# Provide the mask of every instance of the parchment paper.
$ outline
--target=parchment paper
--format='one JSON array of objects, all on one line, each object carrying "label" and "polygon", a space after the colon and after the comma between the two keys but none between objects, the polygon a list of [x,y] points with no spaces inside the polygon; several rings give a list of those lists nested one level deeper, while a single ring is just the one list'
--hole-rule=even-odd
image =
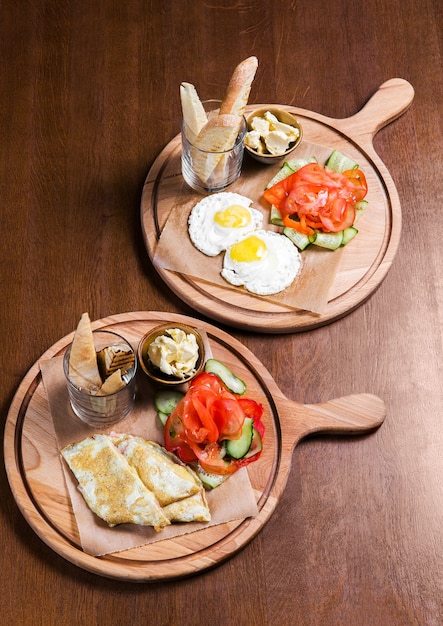
[{"label": "parchment paper", "polygon": [[[198,198],[191,196],[188,202],[178,201],[172,208],[163,229],[154,254],[154,265],[208,282],[235,291],[241,290],[251,296],[286,306],[291,309],[301,309],[320,314],[327,308],[329,290],[334,280],[341,257],[342,249],[332,251],[313,246],[301,253],[301,269],[292,284],[280,293],[267,296],[259,296],[246,291],[243,287],[235,287],[224,280],[220,274],[223,265],[224,251],[216,257],[208,257],[195,248],[190,239],[187,226],[189,215]],[[251,206],[264,213],[263,228],[267,230],[279,231],[278,227],[269,224],[269,212],[255,203]]]},{"label": "parchment paper", "polygon": [[[255,516],[258,512],[256,501],[246,468],[242,468],[221,485],[206,494],[211,514],[211,523],[198,523],[172,524],[158,533],[152,528],[129,524],[125,524],[111,528],[90,511],[77,487],[77,482],[61,456],[60,458],[80,535],[82,549],[88,554],[97,556],[129,549],[178,536],[211,526],[230,521]],[[142,371],[137,373],[137,392],[134,408],[124,420],[113,426],[100,431],[85,424],[74,414],[70,405],[63,369],[63,357],[55,357],[41,363],[42,379],[47,396],[59,448],[80,440],[97,432],[113,432],[133,434],[163,444],[162,430],[152,402],[153,389]]]}]

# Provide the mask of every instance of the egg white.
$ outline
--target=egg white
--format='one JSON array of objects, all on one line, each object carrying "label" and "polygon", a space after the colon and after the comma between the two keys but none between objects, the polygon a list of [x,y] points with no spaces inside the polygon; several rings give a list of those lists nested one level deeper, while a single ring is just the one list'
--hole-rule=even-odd
[{"label": "egg white", "polygon": [[[197,203],[193,208],[188,219],[188,230],[190,238],[195,247],[207,256],[216,256],[251,231],[261,228],[263,223],[263,214],[259,210],[249,207],[253,200],[232,192],[221,192],[206,197]],[[247,209],[250,215],[249,223],[243,226],[235,228],[231,227],[225,227],[213,220],[215,214],[234,205],[239,205]]]},{"label": "egg white", "polygon": [[294,244],[284,235],[271,231],[258,230],[245,236],[239,241],[245,241],[251,234],[261,239],[266,244],[266,251],[261,259],[252,261],[237,261],[231,257],[232,246],[227,249],[224,258],[221,274],[223,278],[231,284],[237,286],[244,286],[248,292],[260,295],[270,295],[278,293],[292,284],[301,267],[301,256]]}]

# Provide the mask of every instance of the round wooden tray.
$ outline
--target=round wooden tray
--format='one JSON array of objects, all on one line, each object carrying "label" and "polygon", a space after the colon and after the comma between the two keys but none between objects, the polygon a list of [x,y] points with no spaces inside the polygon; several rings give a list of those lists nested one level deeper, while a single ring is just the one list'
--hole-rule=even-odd
[{"label": "round wooden tray", "polygon": [[109,328],[133,342],[138,341],[149,327],[165,322],[181,322],[190,324],[206,331],[213,356],[223,361],[246,381],[249,396],[263,403],[265,409],[264,420],[267,431],[262,457],[247,469],[257,499],[258,516],[209,527],[202,530],[122,552],[96,557],[87,554],[82,550],[75,519],[65,482],[53,425],[40,372],[40,361],[61,355],[72,340],[73,333],[60,340],[44,353],[25,376],[16,393],[7,416],[4,440],[5,465],[13,494],[22,513],[32,528],[47,545],[70,562],[86,570],[106,577],[131,581],[145,582],[189,576],[215,566],[232,556],[250,541],[261,529],[273,512],[283,491],[289,474],[293,449],[301,438],[312,433],[362,433],[378,427],[385,418],[385,406],[379,398],[370,394],[353,395],[315,405],[303,405],[285,397],[261,363],[247,348],[228,334],[211,325],[182,315],[154,312],[133,312],[106,318],[93,323],[93,328]]},{"label": "round wooden tray", "polygon": [[[184,183],[181,174],[181,149],[180,136],[176,136],[162,151],[148,173],[141,198],[141,220],[146,248],[156,270],[172,291],[186,303],[212,320],[243,329],[267,333],[297,332],[315,328],[338,319],[353,310],[369,298],[386,276],[397,251],[401,229],[401,208],[396,188],[385,166],[373,148],[373,138],[380,129],[404,113],[412,102],[414,95],[413,87],[404,79],[392,79],[383,84],[363,108],[354,116],[344,119],[334,119],[301,109],[287,106],[282,107],[295,114],[303,125],[304,137],[301,146],[290,156],[318,156],[320,163],[336,148],[358,162],[368,178],[370,207],[359,223],[359,233],[352,243],[341,250],[341,258],[334,282],[329,291],[326,310],[320,314],[288,307],[253,296],[242,289],[235,291],[162,268],[155,260],[155,252],[160,235],[171,210],[177,210],[195,196],[196,203],[201,197]],[[280,166],[261,165],[246,154],[241,178],[229,188],[250,198],[258,204],[263,189]],[[264,106],[273,105],[248,105],[248,111]]]}]

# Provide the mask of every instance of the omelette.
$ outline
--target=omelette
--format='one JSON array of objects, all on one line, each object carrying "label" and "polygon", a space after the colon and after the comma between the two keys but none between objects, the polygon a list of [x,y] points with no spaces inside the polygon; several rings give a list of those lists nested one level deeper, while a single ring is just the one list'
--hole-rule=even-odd
[{"label": "omelette", "polygon": [[126,459],[113,444],[110,436],[97,434],[76,443],[66,446],[61,453],[77,480],[79,489],[89,508],[99,517],[112,527],[119,524],[132,523],[147,526],[153,526],[157,532],[170,523],[153,493],[143,484],[136,471],[131,467]]},{"label": "omelette", "polygon": [[183,499],[202,491],[203,485],[195,473],[189,468],[181,464],[176,457],[154,442],[145,440],[140,437],[128,435],[116,439],[116,445],[128,462],[137,472],[144,485],[153,492],[162,507]]},{"label": "omelette", "polygon": [[62,449],[61,453],[78,482],[78,488],[91,511],[106,522],[111,527],[119,524],[130,523],[154,527],[157,532],[172,522],[211,521],[211,515],[206,499],[202,482],[193,470],[182,464],[177,457],[155,442],[145,440],[140,437],[126,434],[96,434],[79,442],[71,444]]},{"label": "omelette", "polygon": [[202,490],[193,495],[165,506],[163,510],[167,518],[172,522],[190,522],[195,521],[206,522],[211,520],[211,516],[209,510],[204,490]]}]

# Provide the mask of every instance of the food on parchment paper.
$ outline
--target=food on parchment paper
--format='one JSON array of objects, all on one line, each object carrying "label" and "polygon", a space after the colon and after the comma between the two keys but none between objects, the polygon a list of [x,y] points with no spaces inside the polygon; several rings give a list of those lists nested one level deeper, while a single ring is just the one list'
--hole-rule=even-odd
[{"label": "food on parchment paper", "polygon": [[215,256],[245,235],[261,227],[263,222],[263,213],[251,207],[252,200],[236,193],[228,192],[221,192],[203,198],[193,207],[188,219],[188,230],[191,241],[197,249],[208,256]]},{"label": "food on parchment paper", "polygon": [[154,403],[164,430],[164,441],[166,449],[172,452],[193,468],[207,489],[214,489],[240,468],[258,460],[262,454],[265,429],[262,419],[264,409],[262,404],[244,396],[246,389],[246,384],[223,363],[212,358],[205,363],[205,371],[197,376],[190,384],[186,393],[181,393],[159,390],[154,397]]},{"label": "food on parchment paper", "polygon": [[337,150],[333,150],[323,167],[315,157],[297,159],[286,162],[268,184],[263,194],[264,199],[271,204],[270,220],[272,224],[284,227],[283,233],[302,251],[312,244],[320,247],[334,250],[347,244],[359,233],[355,225],[368,206],[366,198],[368,187],[365,175],[357,163]]},{"label": "food on parchment paper", "polygon": [[244,286],[246,290],[252,293],[265,296],[281,292],[292,284],[300,269],[301,265],[300,254],[298,250],[288,238],[281,234],[275,232],[263,230],[258,230],[247,235],[227,249],[224,257],[221,275],[226,281],[235,286]]},{"label": "food on parchment paper", "polygon": [[78,482],[80,492],[91,511],[106,522],[111,527],[125,523],[129,523],[153,527],[157,533],[172,522],[210,521],[211,517],[201,481],[193,471],[184,465],[173,455],[157,444],[128,434],[118,435],[97,434],[67,446],[60,452]]}]

